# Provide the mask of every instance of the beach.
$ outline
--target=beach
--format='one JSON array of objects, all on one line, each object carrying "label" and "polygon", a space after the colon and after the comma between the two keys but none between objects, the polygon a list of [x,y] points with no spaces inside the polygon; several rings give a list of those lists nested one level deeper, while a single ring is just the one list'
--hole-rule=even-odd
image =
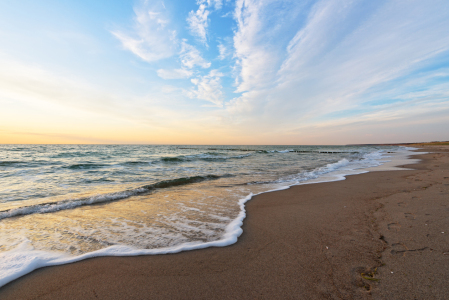
[{"label": "beach", "polygon": [[84,260],[76,263],[39,269],[0,288],[0,299],[299,299],[445,299],[448,292],[449,270],[449,146],[430,146],[419,149],[430,153],[412,157],[422,159],[419,163],[405,166],[414,170],[376,171],[347,177],[344,181],[300,185],[284,190],[257,195],[246,204],[247,213],[238,242],[228,247],[216,247],[165,255],[122,257],[101,257]]}]

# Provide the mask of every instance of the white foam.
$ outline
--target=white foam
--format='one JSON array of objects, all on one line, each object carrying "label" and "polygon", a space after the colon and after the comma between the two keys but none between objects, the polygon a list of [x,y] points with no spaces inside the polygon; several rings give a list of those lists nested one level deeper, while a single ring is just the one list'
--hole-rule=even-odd
[{"label": "white foam", "polygon": [[366,168],[366,171],[382,171],[405,170],[411,170],[410,168],[398,167],[399,166],[418,163],[421,160],[417,159],[413,159],[409,157],[411,156],[425,154],[428,152],[410,152],[418,149],[411,147],[402,147],[398,150],[389,152],[384,156],[379,158],[379,165],[368,168]]},{"label": "white foam", "polygon": [[15,249],[0,254],[0,287],[38,268],[71,263],[89,258],[103,256],[126,256],[149,255],[176,253],[183,251],[213,247],[222,247],[234,244],[242,233],[241,227],[246,216],[246,212],[244,204],[254,196],[251,194],[239,201],[240,212],[237,218],[227,225],[225,233],[222,239],[205,243],[201,242],[190,242],[170,247],[155,249],[138,249],[129,246],[117,245],[74,257],[59,253],[33,250],[27,240]]},{"label": "white foam", "polygon": [[283,150],[275,151],[273,152],[282,153],[288,153],[293,151],[293,149],[286,149],[288,150]]},{"label": "white foam", "polygon": [[32,205],[30,206],[16,208],[5,211],[0,212],[0,220],[17,216],[38,213],[45,213],[56,212],[61,210],[72,209],[80,206],[93,204],[107,202],[117,200],[129,197],[133,195],[144,191],[144,189],[136,189],[132,191],[127,191],[107,194],[103,194],[97,195],[83,199],[76,199],[64,201],[53,203]]}]

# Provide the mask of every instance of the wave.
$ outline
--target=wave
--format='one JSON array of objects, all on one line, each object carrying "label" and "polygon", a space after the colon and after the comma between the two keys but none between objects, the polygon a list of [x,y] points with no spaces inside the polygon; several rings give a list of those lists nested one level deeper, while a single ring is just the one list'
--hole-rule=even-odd
[{"label": "wave", "polygon": [[73,257],[63,253],[41,251],[32,249],[31,242],[27,240],[18,245],[16,249],[6,252],[0,254],[0,287],[36,269],[44,267],[71,263],[94,257],[109,256],[127,256],[150,255],[177,253],[185,251],[208,248],[209,247],[224,247],[236,243],[238,238],[243,232],[242,228],[243,222],[246,216],[245,203],[254,197],[252,193],[238,201],[240,209],[238,216],[226,226],[225,232],[221,239],[215,241],[203,242],[189,242],[174,246],[162,248],[150,249],[139,249],[131,246],[121,245],[114,245],[98,250]]},{"label": "wave", "polygon": [[167,162],[169,163],[174,162],[182,162],[187,160],[182,157],[162,157],[161,160],[163,162]]},{"label": "wave", "polygon": [[23,168],[31,168],[42,167],[53,166],[57,166],[61,165],[61,163],[56,161],[42,160],[33,160],[31,161],[0,161],[0,167],[4,167]]},{"label": "wave", "polygon": [[252,153],[240,155],[230,156],[225,155],[227,154],[219,153],[212,153],[208,152],[206,153],[199,154],[193,155],[183,155],[172,157],[162,157],[160,160],[165,163],[170,163],[191,162],[200,160],[205,161],[224,161],[232,159],[241,159],[252,155]]},{"label": "wave", "polygon": [[10,149],[6,148],[1,149],[3,150],[8,151],[18,151],[29,150],[28,148],[18,147],[14,148],[8,148]]},{"label": "wave", "polygon": [[143,165],[147,165],[153,163],[150,161],[129,161],[125,162],[119,163],[120,165],[127,166],[132,166]]},{"label": "wave", "polygon": [[50,156],[50,158],[62,158],[81,157],[87,157],[91,156],[100,157],[107,155],[108,154],[104,153],[96,151],[97,152],[89,151],[77,151],[73,152],[64,152],[60,153]]},{"label": "wave", "polygon": [[284,183],[292,182],[292,184],[298,184],[304,181],[315,179],[323,175],[334,171],[346,166],[350,164],[350,160],[344,158],[336,162],[328,164],[322,167],[319,167],[312,170],[299,173],[292,175],[273,181],[255,181],[242,184],[241,185],[263,184]]},{"label": "wave", "polygon": [[66,168],[74,170],[85,169],[95,169],[104,167],[108,166],[107,164],[103,164],[87,163],[83,163],[79,164],[74,164],[67,167]]},{"label": "wave", "polygon": [[0,161],[0,167],[13,167],[19,165],[27,164],[27,162],[23,161]]},{"label": "wave", "polygon": [[149,193],[155,190],[196,183],[208,180],[215,180],[224,177],[229,177],[232,175],[217,176],[219,175],[207,175],[205,176],[198,176],[179,178],[161,181],[153,184],[147,185],[137,188],[124,191],[102,194],[92,196],[83,198],[73,199],[39,204],[2,211],[0,211],[0,220],[2,219],[39,213],[50,213],[74,208],[87,205],[91,205],[110,202],[125,199],[130,197]]},{"label": "wave", "polygon": [[[353,154],[360,153],[357,151],[347,151],[341,150],[343,151],[331,150],[304,150],[296,149],[274,150],[270,150],[252,149],[246,148],[248,149],[236,148],[208,148],[205,150],[220,151],[236,151],[243,152],[266,153],[291,153],[289,152],[298,153],[308,153],[331,154]],[[180,147],[177,148],[179,149],[190,150],[198,150],[198,148]]]},{"label": "wave", "polygon": [[[301,172],[296,174],[284,177],[274,181],[255,181],[241,184],[241,185],[264,184],[283,183],[296,185],[297,184],[302,184],[308,181],[317,179],[326,174],[341,170],[354,172],[354,170],[361,169],[378,166],[381,164],[379,161],[383,156],[383,151],[376,151],[364,154],[360,160],[348,160],[346,157],[334,163],[329,163],[324,166],[313,169],[313,170]],[[335,175],[336,180],[340,180],[345,178],[344,175]]]}]

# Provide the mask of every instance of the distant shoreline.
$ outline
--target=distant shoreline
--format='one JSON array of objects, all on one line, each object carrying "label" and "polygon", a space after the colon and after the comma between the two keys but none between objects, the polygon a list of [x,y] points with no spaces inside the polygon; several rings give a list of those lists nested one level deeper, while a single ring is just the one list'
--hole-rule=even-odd
[{"label": "distant shoreline", "polygon": [[346,146],[407,146],[416,147],[435,146],[442,146],[449,145],[449,141],[436,141],[434,142],[423,142],[403,143],[392,143],[372,144],[349,144]]}]

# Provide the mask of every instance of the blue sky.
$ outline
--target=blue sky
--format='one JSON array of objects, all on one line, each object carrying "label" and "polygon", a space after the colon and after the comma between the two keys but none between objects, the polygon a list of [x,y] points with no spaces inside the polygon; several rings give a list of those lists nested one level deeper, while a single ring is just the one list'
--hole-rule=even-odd
[{"label": "blue sky", "polygon": [[337,0],[307,1],[267,0],[254,1],[238,0],[158,1],[42,1],[1,1],[0,9],[0,143],[154,143],[187,144],[324,144],[375,143],[449,140],[449,1],[359,1]]}]

